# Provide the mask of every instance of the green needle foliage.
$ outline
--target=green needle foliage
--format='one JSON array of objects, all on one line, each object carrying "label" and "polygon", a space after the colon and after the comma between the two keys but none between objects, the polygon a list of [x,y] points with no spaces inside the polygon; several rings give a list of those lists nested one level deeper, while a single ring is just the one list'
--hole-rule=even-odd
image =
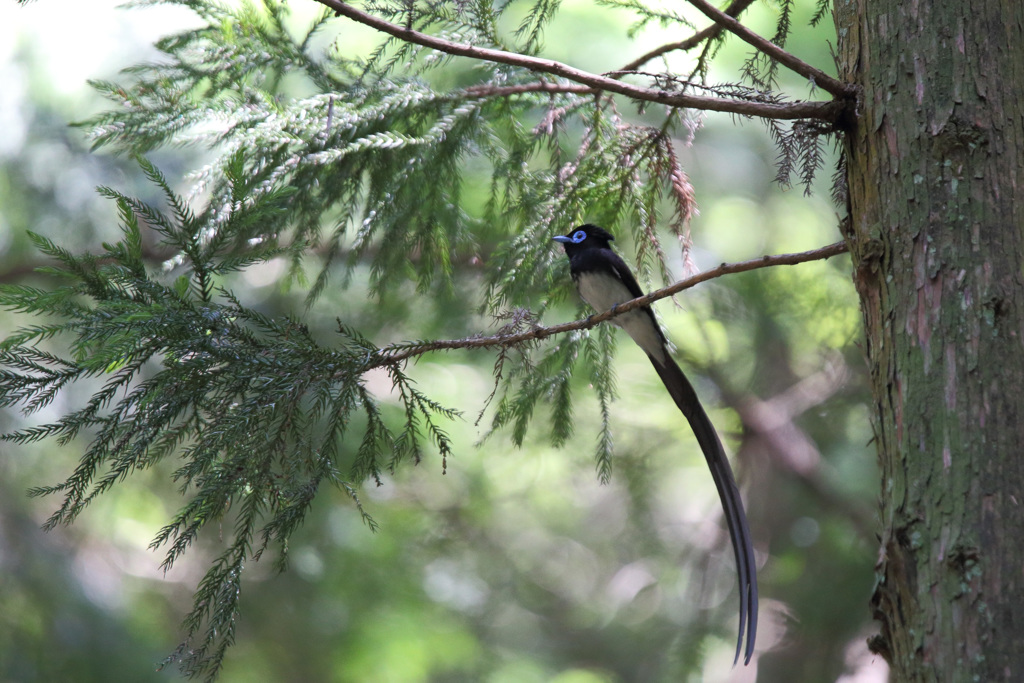
[{"label": "green needle foliage", "polygon": [[[53,290],[6,284],[0,290],[0,306],[43,320],[10,334],[0,345],[0,405],[38,414],[74,382],[103,380],[88,402],[53,421],[3,435],[8,442],[87,443],[78,465],[64,482],[31,491],[62,498],[47,527],[72,523],[92,501],[133,474],[174,458],[182,506],[154,540],[168,570],[210,526],[225,529],[224,549],[204,574],[185,622],[186,639],[172,657],[188,674],[214,678],[234,637],[244,567],[272,547],[280,569],[287,560],[288,538],[301,523],[323,483],[342,488],[359,507],[358,486],[431,449],[444,459],[453,449],[442,424],[459,414],[418,389],[387,351],[418,347],[415,341],[382,349],[341,320],[332,343],[318,342],[299,319],[267,317],[229,288],[231,273],[284,257],[310,306],[330,287],[348,287],[358,267],[368,271],[370,296],[383,297],[411,283],[424,296],[455,294],[457,265],[485,254],[482,312],[511,322],[505,329],[529,329],[537,317],[523,310],[564,300],[569,290],[566,263],[549,238],[586,219],[633,236],[641,275],[669,273],[656,227],[666,225],[684,241],[694,205],[691,187],[672,147],[677,129],[693,125],[684,112],[669,109],[656,126],[628,121],[608,94],[530,91],[538,74],[507,64],[468,63],[388,37],[364,59],[348,53],[350,23],[325,12],[299,31],[283,2],[226,4],[181,0],[204,24],[158,41],[162,59],[125,69],[125,83],[92,83],[114,106],[80,125],[96,146],[135,156],[142,170],[164,194],[164,206],[154,206],[109,188],[99,188],[119,208],[121,237],[98,254],[73,254],[45,236],[32,236],[39,250],[57,263],[43,272],[61,281]],[[613,336],[606,325],[596,334],[581,330],[551,341],[498,349],[493,429],[510,428],[514,442],[521,445],[540,402],[549,406],[552,442],[560,446],[572,435],[572,380],[580,357],[601,405],[596,465],[602,480],[610,477]],[[536,55],[558,3],[540,0],[518,14],[513,3],[470,0],[456,3],[372,3],[370,11],[404,26],[480,46]],[[193,193],[182,198],[143,154],[179,145],[210,150],[213,160],[192,175]],[[367,370],[383,367],[401,406],[401,420],[389,420],[363,379]],[[615,2],[639,13],[639,23],[687,24],[682,17],[631,2]],[[170,256],[156,259],[143,247],[143,232],[153,231]],[[666,76],[657,82],[668,90],[699,86]],[[773,80],[774,69],[750,68],[759,83]],[[467,201],[469,187],[485,190],[486,202]],[[46,343],[67,345],[67,355],[45,352]],[[749,99],[776,101],[773,96],[742,90]],[[307,286],[302,276],[312,261],[315,277]]]},{"label": "green needle foliage", "polygon": [[[76,470],[60,485],[33,488],[31,495],[60,495],[64,500],[45,526],[72,523],[88,504],[132,474],[173,455],[183,463],[172,475],[186,503],[151,543],[153,548],[166,548],[162,568],[169,569],[209,524],[231,522],[231,540],[200,582],[193,610],[186,619],[187,639],[176,655],[188,671],[215,670],[233,636],[243,567],[270,546],[278,548],[277,567],[286,566],[288,537],[300,525],[322,482],[342,487],[359,507],[356,485],[407,458],[420,459],[425,435],[443,456],[452,448],[437,420],[456,415],[421,392],[396,364],[386,368],[404,408],[405,422],[398,431],[388,426],[361,378],[378,351],[367,339],[339,323],[339,343],[330,349],[316,343],[304,325],[292,319],[271,319],[242,304],[233,294],[212,284],[228,272],[280,254],[282,249],[228,249],[224,238],[202,236],[211,216],[193,214],[151,165],[140,163],[166,193],[174,213],[168,214],[107,189],[121,211],[123,238],[100,255],[75,256],[43,237],[32,236],[40,250],[61,264],[46,270],[67,283],[51,291],[7,285],[0,292],[0,305],[25,313],[57,318],[58,322],[21,329],[0,343],[0,407],[20,405],[30,414],[45,408],[68,384],[91,377],[105,377],[103,387],[82,407],[53,422],[3,435],[5,440],[23,444],[54,437],[62,446],[85,434],[90,442]],[[189,272],[166,284],[149,272],[143,259],[140,223],[144,221],[184,255]],[[267,194],[245,214],[252,220],[272,220],[288,193]],[[360,439],[358,454],[347,471],[339,472],[339,446],[347,437]],[[52,337],[71,340],[68,360],[39,350],[34,345]],[[355,422],[363,435],[348,436]]]}]

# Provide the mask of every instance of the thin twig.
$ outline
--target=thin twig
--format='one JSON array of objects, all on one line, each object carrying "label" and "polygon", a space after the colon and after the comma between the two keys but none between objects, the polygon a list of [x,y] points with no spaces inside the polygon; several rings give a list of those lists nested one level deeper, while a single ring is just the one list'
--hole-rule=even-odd
[{"label": "thin twig", "polygon": [[410,345],[402,344],[383,347],[367,359],[364,371],[387,365],[392,365],[426,353],[442,350],[508,347],[571,331],[591,328],[604,321],[639,307],[647,306],[656,301],[717,277],[773,266],[791,265],[829,258],[847,251],[847,244],[841,241],[815,250],[789,254],[769,255],[742,262],[721,265],[619,305],[612,309],[579,320],[546,327],[538,325],[527,331],[486,336],[477,336],[453,340],[437,340]]},{"label": "thin twig", "polygon": [[[687,51],[708,40],[716,37],[722,32],[723,28],[720,24],[714,23],[682,41],[666,44],[652,50],[622,67],[618,72],[626,72],[638,70],[646,63],[669,52],[678,50]],[[756,0],[734,0],[723,12],[730,17],[736,17]]]},{"label": "thin twig", "polygon": [[639,100],[674,106],[783,120],[813,119],[835,122],[844,105],[839,101],[801,101],[779,104],[696,96],[634,85],[611,78],[578,69],[557,61],[454,42],[413,30],[367,13],[340,0],[316,0],[340,15],[408,42],[430,48],[448,54],[516,66],[535,72],[548,73],[600,90],[618,93]]},{"label": "thin twig", "polygon": [[811,80],[814,84],[838,98],[849,98],[856,91],[852,85],[843,83],[822,71],[804,62],[795,56],[749,29],[737,20],[713,6],[705,0],[686,0],[712,20],[771,58],[795,72]]}]

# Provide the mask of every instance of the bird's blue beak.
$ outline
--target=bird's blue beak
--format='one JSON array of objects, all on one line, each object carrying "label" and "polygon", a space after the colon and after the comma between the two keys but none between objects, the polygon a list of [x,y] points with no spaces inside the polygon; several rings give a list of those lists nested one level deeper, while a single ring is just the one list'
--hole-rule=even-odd
[{"label": "bird's blue beak", "polygon": [[556,236],[552,238],[552,239],[561,243],[571,243],[572,239],[570,237],[566,236]]}]

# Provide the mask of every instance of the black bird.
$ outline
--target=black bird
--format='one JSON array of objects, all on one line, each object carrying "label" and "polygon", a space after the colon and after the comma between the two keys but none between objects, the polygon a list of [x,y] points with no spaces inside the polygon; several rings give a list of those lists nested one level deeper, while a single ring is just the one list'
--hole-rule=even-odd
[{"label": "black bird", "polygon": [[[674,401],[689,423],[705,456],[722,503],[737,565],[740,595],[739,634],[735,661],[743,651],[745,664],[749,663],[754,650],[758,611],[758,594],[755,560],[749,527],[740,495],[722,445],[712,424],[685,375],[670,356],[666,340],[650,308],[646,305],[612,318],[612,322],[623,328],[646,353]],[[609,246],[614,236],[599,227],[585,223],[566,235],[552,238],[562,244],[570,263],[571,275],[582,298],[599,313],[613,309],[618,305],[644,295],[628,266]],[[744,634],[746,632],[746,646],[743,650]]]}]

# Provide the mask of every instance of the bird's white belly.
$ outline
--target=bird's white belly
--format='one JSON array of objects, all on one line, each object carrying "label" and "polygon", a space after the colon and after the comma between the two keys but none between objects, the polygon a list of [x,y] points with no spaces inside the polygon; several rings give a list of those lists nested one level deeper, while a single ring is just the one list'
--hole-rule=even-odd
[{"label": "bird's white belly", "polygon": [[[611,309],[613,305],[626,302],[634,298],[626,287],[613,277],[599,273],[589,272],[578,278],[577,284],[580,295],[599,314]],[[614,324],[624,329],[643,350],[658,360],[663,362],[665,352],[661,336],[651,315],[643,309],[635,309],[611,319]]]}]

